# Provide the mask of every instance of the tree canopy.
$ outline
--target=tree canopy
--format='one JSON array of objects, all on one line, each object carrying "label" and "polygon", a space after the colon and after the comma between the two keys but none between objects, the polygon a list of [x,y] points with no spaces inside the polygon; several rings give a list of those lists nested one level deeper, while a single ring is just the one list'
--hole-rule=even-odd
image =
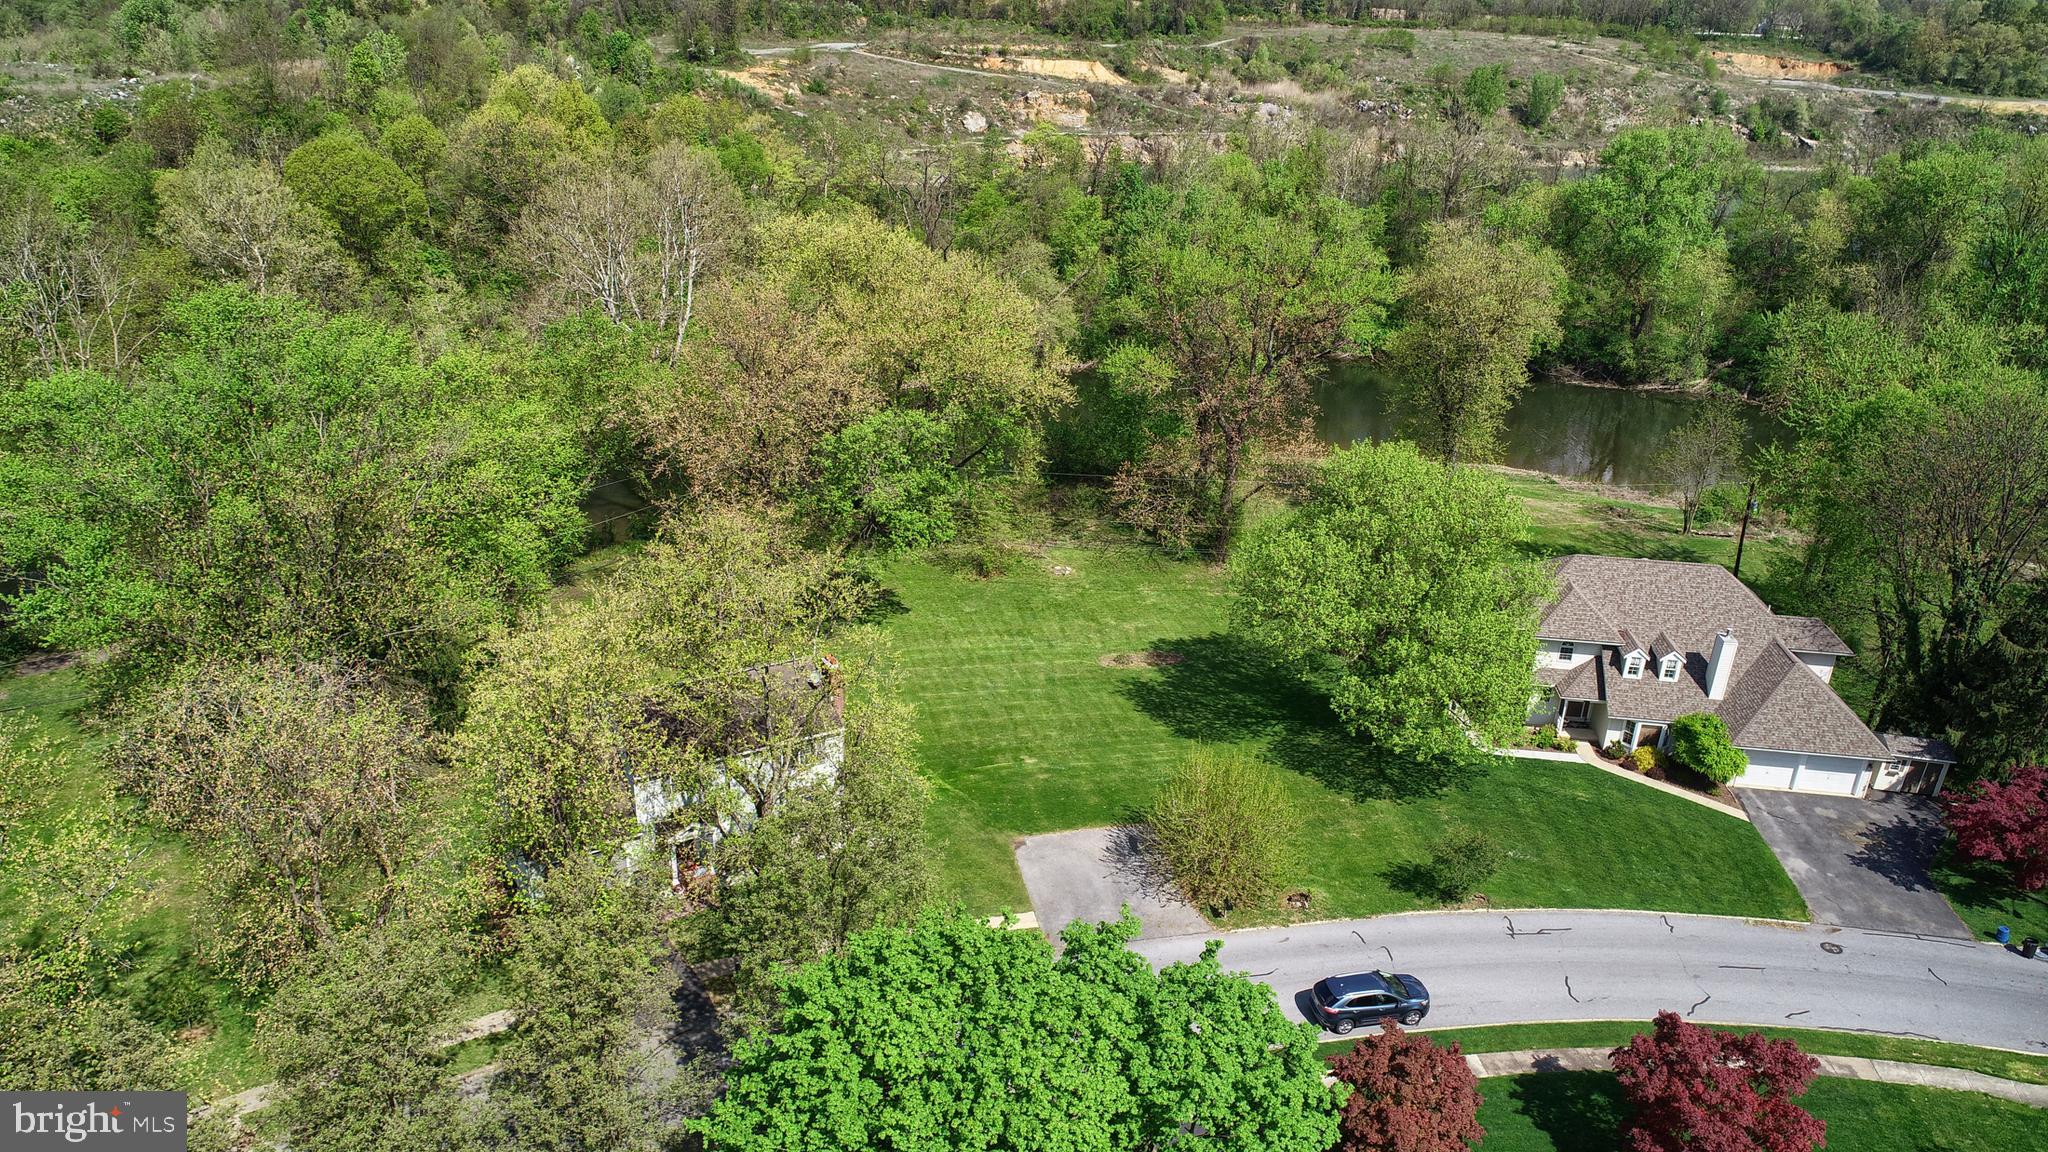
[{"label": "tree canopy", "polygon": [[1524,723],[1532,695],[1537,611],[1550,592],[1546,573],[1516,547],[1526,530],[1526,516],[1496,477],[1478,470],[1426,460],[1411,444],[1358,445],[1331,455],[1318,471],[1300,507],[1252,536],[1232,563],[1233,625],[1327,686],[1334,709],[1354,731],[1391,750],[1426,756],[1456,754],[1471,739],[1501,741]]},{"label": "tree canopy", "polygon": [[1198,1126],[1218,1149],[1325,1151],[1336,1136],[1335,1092],[1324,1086],[1312,1028],[1285,1020],[1267,987],[1221,971],[1213,945],[1199,961],[1157,971],[1126,947],[1138,923],[1069,926],[1058,957],[1042,936],[929,913],[907,928],[876,929],[852,937],[840,953],[792,971],[781,981],[778,1025],[736,1045],[726,1091],[699,1129],[716,1149],[827,1149],[883,1142],[902,1149],[1115,1149],[1163,1145]]}]

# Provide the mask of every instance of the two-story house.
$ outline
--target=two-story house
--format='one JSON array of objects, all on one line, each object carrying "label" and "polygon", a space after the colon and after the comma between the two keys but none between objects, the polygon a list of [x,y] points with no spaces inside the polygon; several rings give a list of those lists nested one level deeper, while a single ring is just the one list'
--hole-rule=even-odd
[{"label": "two-story house", "polygon": [[1719,565],[1580,555],[1563,558],[1556,567],[1559,594],[1540,619],[1536,678],[1547,691],[1534,718],[1597,745],[1666,746],[1670,722],[1683,715],[1705,711],[1719,715],[1750,764],[1737,786],[1862,796],[1871,788],[1937,793],[1954,758],[1939,740],[1877,735],[1835,692],[1830,683],[1837,660],[1853,652],[1822,620],[1775,614],[1748,587]]}]

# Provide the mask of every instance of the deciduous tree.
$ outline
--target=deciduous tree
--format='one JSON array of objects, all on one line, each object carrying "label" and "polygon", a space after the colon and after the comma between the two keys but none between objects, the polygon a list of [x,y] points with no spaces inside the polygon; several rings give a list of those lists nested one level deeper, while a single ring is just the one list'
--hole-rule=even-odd
[{"label": "deciduous tree", "polygon": [[1674,380],[1699,374],[1729,291],[1724,245],[1716,226],[1757,172],[1744,158],[1741,143],[1722,125],[1708,124],[1691,128],[1642,128],[1621,133],[1601,154],[1599,166],[1585,179],[1563,188],[1556,198],[1550,238],[1571,263],[1576,285],[1565,319],[1565,355],[1574,361],[1631,380]]},{"label": "deciduous tree", "polygon": [[234,274],[258,292],[293,291],[320,296],[337,295],[350,276],[332,223],[302,201],[271,167],[262,163],[240,164],[221,140],[212,137],[198,146],[186,167],[164,172],[157,179],[158,233],[168,243],[185,250],[200,267]]},{"label": "deciduous tree", "polygon": [[1466,1064],[1457,1043],[1442,1047],[1426,1036],[1407,1034],[1389,1020],[1379,1033],[1367,1034],[1331,1065],[1331,1075],[1352,1089],[1340,1112],[1341,1133],[1335,1152],[1462,1152],[1483,1140],[1486,1132],[1476,1119],[1481,1099],[1476,1078]]},{"label": "deciduous tree", "polygon": [[1359,445],[1334,454],[1323,465],[1300,508],[1252,538],[1232,565],[1233,625],[1311,674],[1333,671],[1332,705],[1351,729],[1392,750],[1425,755],[1453,754],[1473,738],[1502,741],[1525,722],[1531,697],[1537,608],[1549,592],[1546,574],[1516,547],[1527,521],[1513,497],[1487,472],[1425,460],[1411,444]]},{"label": "deciduous tree", "polygon": [[515,389],[468,350],[453,351],[423,366],[417,346],[399,332],[359,316],[322,318],[297,301],[227,288],[200,293],[176,305],[156,352],[132,381],[70,372],[32,381],[0,397],[1,466],[24,514],[0,518],[0,563],[31,579],[10,599],[16,627],[50,646],[88,648],[117,642],[131,658],[261,652],[374,660],[443,682],[453,677],[465,646],[511,610],[544,592],[587,528],[577,504],[586,476],[582,452],[545,397]]},{"label": "deciduous tree", "polygon": [[704,301],[703,337],[684,347],[684,371],[651,382],[638,393],[628,418],[663,467],[699,495],[795,497],[815,484],[814,452],[820,439],[887,409],[920,412],[944,429],[943,464],[964,478],[1029,469],[1035,461],[1042,419],[1070,396],[1065,370],[1071,365],[1050,312],[970,254],[938,255],[902,231],[860,214],[786,218],[761,226],[756,267]]},{"label": "deciduous tree", "polygon": [[1331,355],[1376,345],[1392,286],[1374,219],[1320,190],[1321,170],[1302,155],[1261,164],[1231,153],[1182,188],[1149,187],[1131,195],[1119,226],[1124,234],[1119,258],[1126,294],[1117,307],[1148,356],[1104,364],[1128,374],[1122,385],[1147,396],[1175,427],[1120,474],[1112,491],[1133,523],[1179,542],[1212,542],[1226,553],[1246,493],[1242,479],[1259,451],[1306,437],[1309,390]]},{"label": "deciduous tree", "polygon": [[471,1147],[470,1119],[448,1066],[449,1049],[442,1047],[463,974],[463,962],[442,930],[431,924],[402,919],[386,925],[365,925],[343,933],[301,960],[258,1017],[256,1046],[275,1075],[272,1100],[282,1131],[293,1147],[315,1152],[452,1152]]},{"label": "deciduous tree", "polygon": [[781,798],[769,815],[720,840],[710,856],[717,875],[713,938],[737,961],[735,975],[737,1010],[751,1020],[765,1020],[774,1013],[776,982],[784,972],[842,949],[854,933],[907,920],[923,906],[932,886],[932,860],[923,829],[929,789],[916,770],[909,716],[874,684],[874,657],[846,661],[850,692],[843,753],[830,779],[807,780]]},{"label": "deciduous tree", "polygon": [[674,1017],[671,995],[677,981],[667,962],[667,947],[655,913],[653,878],[646,870],[622,876],[604,859],[585,857],[556,867],[540,885],[535,905],[514,922],[505,979],[517,1020],[507,1038],[492,1082],[485,1124],[485,1141],[501,1147],[569,1152],[652,1152],[665,1134],[657,1116],[656,1055],[650,1043]]},{"label": "deciduous tree", "polygon": [[1323,1086],[1311,1029],[1281,1017],[1270,990],[1220,968],[1211,947],[1197,963],[1174,965],[1158,973],[1126,947],[1138,924],[1069,927],[1058,959],[1043,937],[929,913],[910,928],[883,928],[855,935],[842,951],[784,976],[778,1025],[738,1042],[726,1092],[700,1127],[712,1147],[730,1152],[816,1152],[883,1141],[905,1152],[1023,1147],[1100,1150],[1167,1146],[1196,1132],[1217,1149],[1324,1152],[1336,1136],[1335,1095]]},{"label": "deciduous tree", "polygon": [[1810,1152],[1823,1142],[1827,1126],[1794,1103],[1816,1076],[1819,1064],[1788,1040],[1767,1040],[1760,1032],[1737,1035],[1693,1025],[1667,1010],[1657,1015],[1652,1032],[1640,1034],[1612,1054],[1616,1075],[1633,1111],[1621,1134],[1628,1152],[1695,1152],[1709,1148],[1756,1149],[1760,1152]]},{"label": "deciduous tree", "polygon": [[2011,769],[2002,779],[1982,779],[1943,798],[1944,813],[1955,842],[1955,851],[1966,858],[2006,864],[2018,889],[2031,892],[2048,887],[2048,769],[2037,765],[2022,765]]},{"label": "deciduous tree", "polygon": [[1744,431],[1741,417],[1730,404],[1716,403],[1706,406],[1667,435],[1656,462],[1662,482],[1677,496],[1682,514],[1682,534],[1689,535],[1702,500],[1708,490],[1734,476],[1740,460]]},{"label": "deciduous tree", "polygon": [[1446,224],[1432,229],[1424,263],[1401,280],[1400,309],[1402,325],[1386,351],[1397,374],[1398,402],[1409,430],[1426,450],[1443,461],[1488,460],[1498,454],[1498,436],[1510,408],[1527,382],[1529,358],[1557,341],[1563,270],[1553,253],[1515,241],[1494,241],[1468,224]]},{"label": "deciduous tree", "polygon": [[352,922],[383,920],[396,904],[400,872],[424,850],[423,808],[438,765],[422,702],[357,665],[265,661],[256,664],[201,664],[172,679],[136,711],[110,754],[126,787],[144,797],[153,816],[209,845],[217,901],[211,949],[247,985],[260,985],[303,952],[331,941]]}]

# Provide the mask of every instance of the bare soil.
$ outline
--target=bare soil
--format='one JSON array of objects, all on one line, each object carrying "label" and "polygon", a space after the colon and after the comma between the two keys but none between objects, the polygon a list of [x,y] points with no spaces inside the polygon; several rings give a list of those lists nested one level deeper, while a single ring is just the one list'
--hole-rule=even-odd
[{"label": "bare soil", "polygon": [[1793,79],[1829,81],[1854,71],[1849,65],[1834,61],[1717,50],[1711,54],[1722,69],[1740,76],[1762,79]]},{"label": "bare soil", "polygon": [[1182,653],[1164,650],[1149,650],[1147,651],[1107,654],[1099,658],[1098,664],[1105,667],[1127,669],[1160,667],[1181,664],[1185,659]]}]

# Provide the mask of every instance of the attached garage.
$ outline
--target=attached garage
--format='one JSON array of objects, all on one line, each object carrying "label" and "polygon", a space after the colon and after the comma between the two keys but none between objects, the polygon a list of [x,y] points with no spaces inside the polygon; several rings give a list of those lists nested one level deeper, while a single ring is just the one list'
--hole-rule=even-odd
[{"label": "attached garage", "polygon": [[1768,750],[1743,749],[1750,762],[1749,770],[1732,782],[1737,786],[1850,796],[1862,795],[1868,762],[1839,757]]},{"label": "attached garage", "polygon": [[1796,755],[1746,750],[1749,760],[1748,770],[1732,782],[1736,786],[1789,790],[1791,786],[1798,759]]}]

